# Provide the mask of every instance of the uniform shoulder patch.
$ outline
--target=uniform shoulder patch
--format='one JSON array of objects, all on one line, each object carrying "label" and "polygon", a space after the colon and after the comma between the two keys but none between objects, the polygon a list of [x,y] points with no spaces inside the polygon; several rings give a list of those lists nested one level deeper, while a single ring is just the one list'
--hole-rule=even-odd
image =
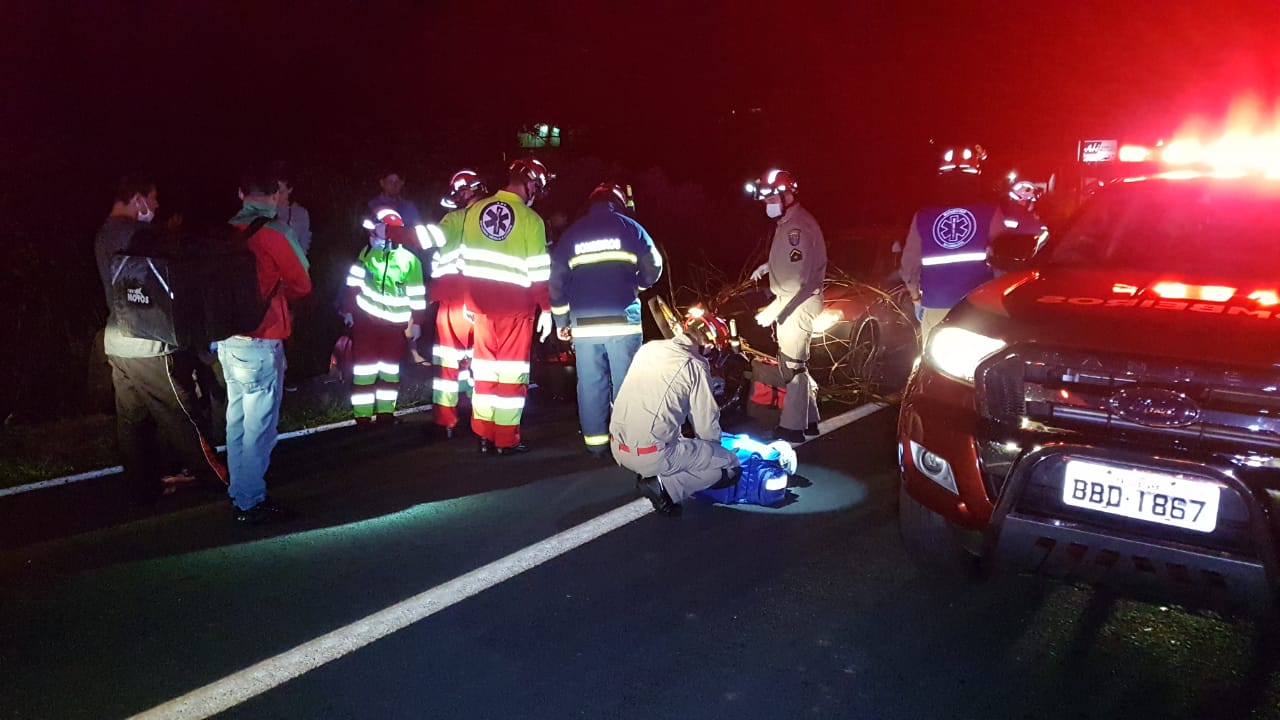
[{"label": "uniform shoulder patch", "polygon": [[485,207],[481,212],[479,220],[480,229],[485,236],[491,240],[502,241],[506,239],[515,227],[515,213],[511,206],[501,201],[496,201]]},{"label": "uniform shoulder patch", "polygon": [[788,240],[791,246],[795,247],[799,245],[801,238],[801,229],[795,228],[788,231]]},{"label": "uniform shoulder patch", "polygon": [[803,259],[802,251],[797,248],[793,248],[790,253],[789,258],[791,262],[798,262]]}]

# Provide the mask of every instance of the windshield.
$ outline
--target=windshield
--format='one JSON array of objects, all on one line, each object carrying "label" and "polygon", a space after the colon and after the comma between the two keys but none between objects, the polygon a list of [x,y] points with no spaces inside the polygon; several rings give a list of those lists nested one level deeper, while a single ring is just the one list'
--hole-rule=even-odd
[{"label": "windshield", "polygon": [[1064,234],[1051,240],[1037,259],[1039,265],[1138,269],[1162,273],[1274,279],[1280,275],[1280,183],[1198,179],[1194,180],[1153,180],[1113,185],[1094,197],[1082,208]]}]

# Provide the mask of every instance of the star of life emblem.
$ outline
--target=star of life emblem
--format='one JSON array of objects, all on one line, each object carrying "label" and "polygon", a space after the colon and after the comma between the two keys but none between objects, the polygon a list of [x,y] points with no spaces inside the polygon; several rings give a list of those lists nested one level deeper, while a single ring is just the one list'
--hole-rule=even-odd
[{"label": "star of life emblem", "polygon": [[966,245],[976,236],[977,222],[975,217],[969,210],[962,208],[952,208],[942,213],[934,222],[932,228],[932,233],[935,243],[941,247],[948,250],[957,249]]},{"label": "star of life emblem", "polygon": [[514,212],[512,208],[504,202],[499,201],[491,204],[482,211],[479,221],[481,232],[491,240],[499,241],[504,240],[511,232],[515,223]]}]

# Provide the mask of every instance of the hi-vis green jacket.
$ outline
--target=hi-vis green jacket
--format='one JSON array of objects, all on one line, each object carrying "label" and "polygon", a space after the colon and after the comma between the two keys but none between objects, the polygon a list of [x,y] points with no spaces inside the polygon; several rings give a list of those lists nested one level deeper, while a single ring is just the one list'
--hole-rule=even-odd
[{"label": "hi-vis green jacket", "polygon": [[357,308],[367,316],[391,323],[407,325],[411,322],[422,325],[427,305],[426,291],[421,262],[413,252],[398,244],[390,244],[381,249],[366,245],[350,269],[346,281],[348,288],[342,311],[354,313]]}]

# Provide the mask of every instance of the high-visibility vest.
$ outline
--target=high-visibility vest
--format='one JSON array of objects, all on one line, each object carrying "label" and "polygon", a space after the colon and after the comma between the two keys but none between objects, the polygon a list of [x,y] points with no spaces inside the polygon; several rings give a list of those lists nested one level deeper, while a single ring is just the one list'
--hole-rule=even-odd
[{"label": "high-visibility vest", "polygon": [[549,307],[546,285],[550,274],[550,259],[547,251],[544,225],[540,216],[525,205],[519,196],[504,190],[466,209],[458,263],[459,276],[463,279],[465,302],[470,309],[487,314],[529,314],[538,306]]},{"label": "high-visibility vest", "polygon": [[930,308],[949,308],[955,306],[968,293],[994,276],[986,261],[987,250],[991,237],[991,229],[997,210],[994,205],[981,204],[961,207],[930,207],[922,209],[916,214],[916,231],[921,240],[921,305]]},{"label": "high-visibility vest", "polygon": [[346,283],[354,295],[354,305],[369,316],[393,323],[406,323],[426,310],[427,299],[421,263],[413,252],[396,243],[382,249],[365,247],[349,270]]},{"label": "high-visibility vest", "polygon": [[460,208],[450,212],[443,217],[437,227],[442,240],[432,258],[431,278],[432,286],[432,299],[445,303],[452,303],[460,300],[462,290],[460,276],[463,226],[466,214],[466,208]]}]

